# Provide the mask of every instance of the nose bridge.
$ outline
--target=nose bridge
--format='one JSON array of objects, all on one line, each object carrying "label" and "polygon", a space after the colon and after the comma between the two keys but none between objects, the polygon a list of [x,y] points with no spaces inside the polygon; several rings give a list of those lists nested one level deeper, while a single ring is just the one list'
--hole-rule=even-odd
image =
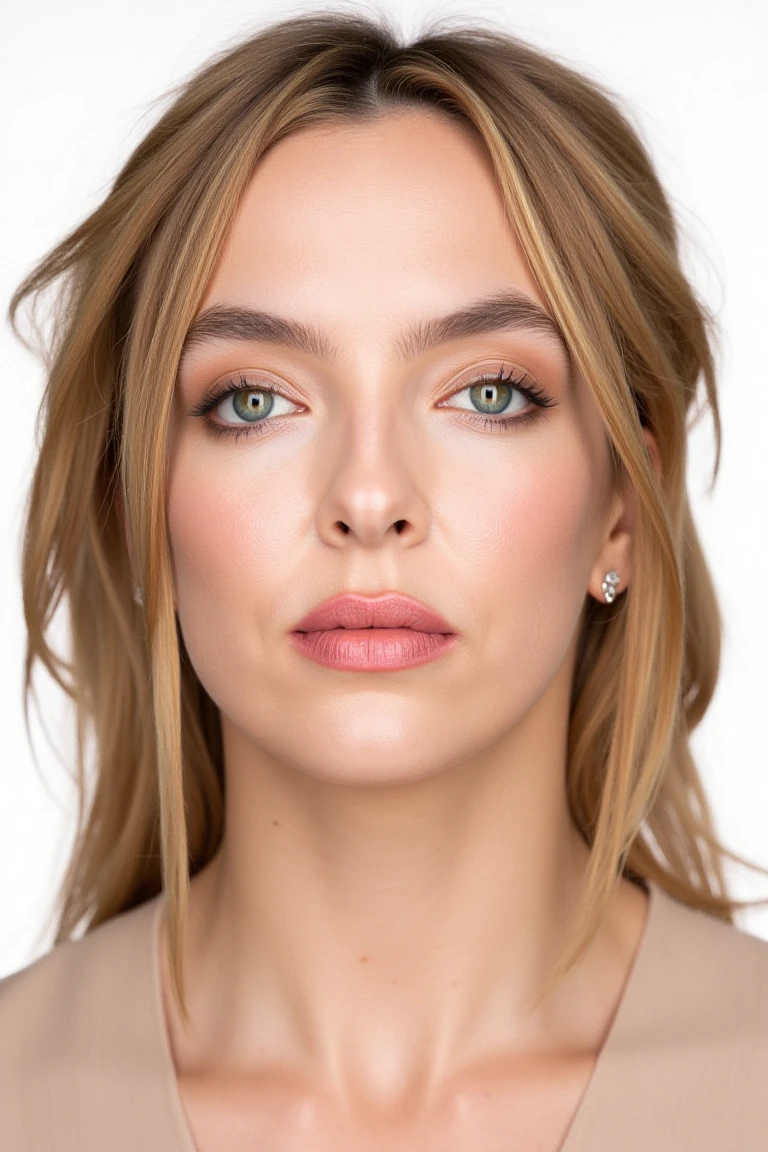
[{"label": "nose bridge", "polygon": [[343,402],[341,421],[343,428],[342,438],[345,444],[344,461],[355,466],[361,465],[376,469],[390,467],[395,457],[402,452],[402,439],[407,433],[407,414],[404,409],[405,402],[400,393],[381,374],[383,378],[377,382],[372,380],[361,381],[357,387],[351,387]]}]

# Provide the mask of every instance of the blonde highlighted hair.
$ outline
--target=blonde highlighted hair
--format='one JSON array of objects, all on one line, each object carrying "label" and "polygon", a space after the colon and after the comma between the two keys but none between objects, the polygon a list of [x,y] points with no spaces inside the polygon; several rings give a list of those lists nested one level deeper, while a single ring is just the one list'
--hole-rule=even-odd
[{"label": "blonde highlighted hair", "polygon": [[[36,661],[41,662],[74,703],[77,726],[76,771],[79,805],[75,844],[56,904],[56,944],[68,939],[84,918],[89,929],[165,890],[173,993],[186,1020],[181,951],[189,879],[213,857],[224,833],[224,770],[219,713],[191,667],[175,615],[165,509],[166,431],[181,349],[250,176],[267,147],[304,126],[355,123],[413,108],[450,117],[472,130],[488,151],[511,221],[549,308],[603,416],[615,479],[627,475],[639,496],[631,585],[612,605],[585,596],[571,704],[566,784],[570,815],[591,850],[584,895],[547,990],[576,964],[590,943],[619,876],[652,879],[679,900],[728,921],[744,906],[726,893],[725,858],[765,872],[720,844],[688,740],[712,699],[718,674],[722,621],[692,516],[685,484],[688,423],[708,408],[715,426],[717,479],[721,433],[714,362],[715,322],[681,270],[676,224],[651,159],[612,95],[573,69],[490,24],[436,21],[407,45],[385,14],[357,9],[316,11],[275,22],[219,54],[172,93],[173,100],[124,165],[101,205],[38,263],[13,294],[8,315],[17,337],[19,305],[56,285],[53,333],[38,344],[46,369],[39,452],[25,516],[22,573],[27,642],[24,689],[26,723]],[[63,596],[69,608],[71,659],[64,659],[49,643],[50,623]],[[663,466],[658,479],[641,431],[646,425],[656,437]],[[90,787],[85,750],[89,734],[96,743],[95,773]],[[134,576],[143,591],[143,606],[133,601]]]}]

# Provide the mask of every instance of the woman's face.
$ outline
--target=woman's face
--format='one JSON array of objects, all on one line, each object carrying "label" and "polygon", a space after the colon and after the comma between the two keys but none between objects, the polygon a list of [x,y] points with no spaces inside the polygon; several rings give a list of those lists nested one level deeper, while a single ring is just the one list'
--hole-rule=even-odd
[{"label": "woman's face", "polygon": [[[262,327],[191,343],[182,359],[169,440],[168,517],[177,609],[185,644],[200,680],[221,711],[226,733],[232,726],[261,754],[327,781],[382,783],[424,777],[510,740],[567,673],[584,598],[603,575],[600,552],[610,527],[608,444],[601,418],[587,387],[575,376],[558,335],[513,319],[440,332],[434,322],[496,293],[521,294],[545,308],[518,243],[507,223],[489,159],[465,129],[431,112],[408,111],[365,125],[306,129],[279,142],[260,160],[198,314],[215,306],[263,311],[301,323],[318,335],[313,348],[283,344],[279,329]],[[459,637],[449,652],[420,666],[380,672],[323,667],[296,650],[288,636],[311,607],[350,589],[368,595],[400,590],[442,613]],[[189,414],[222,382],[240,388],[204,416]],[[548,396],[550,407],[537,407],[515,388],[518,380]],[[476,389],[478,377],[511,376],[511,381]],[[414,340],[415,325],[440,342]],[[509,426],[482,423],[512,415]],[[279,395],[258,391],[267,382]]]}]

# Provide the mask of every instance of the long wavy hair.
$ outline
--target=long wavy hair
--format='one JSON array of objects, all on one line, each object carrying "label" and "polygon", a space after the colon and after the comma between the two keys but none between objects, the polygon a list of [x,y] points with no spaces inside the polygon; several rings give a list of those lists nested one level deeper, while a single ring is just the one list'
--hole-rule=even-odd
[{"label": "long wavy hair", "polygon": [[[45,364],[46,384],[38,416],[38,457],[25,514],[22,565],[23,603],[27,632],[23,708],[28,732],[33,670],[39,660],[75,704],[78,811],[76,838],[54,909],[57,944],[165,890],[173,995],[187,1020],[181,948],[190,878],[214,856],[224,834],[225,782],[219,713],[191,666],[175,614],[165,508],[166,432],[182,347],[253,169],[269,145],[307,126],[366,122],[404,108],[426,109],[471,127],[487,149],[504,203],[544,298],[602,415],[610,444],[613,480],[628,476],[638,496],[631,585],[612,605],[585,596],[570,709],[566,786],[570,817],[591,849],[583,896],[546,991],[576,965],[591,941],[619,876],[653,879],[677,900],[734,924],[735,910],[765,901],[737,902],[727,893],[724,858],[767,872],[720,844],[688,740],[713,697],[720,660],[721,616],[685,490],[688,424],[709,410],[715,429],[714,485],[722,447],[715,372],[716,322],[681,270],[677,225],[646,148],[611,94],[572,68],[488,22],[434,21],[408,44],[383,12],[314,11],[275,22],[222,51],[164,97],[170,102],[120,171],[101,205],[35,265],[15,291],[7,314],[16,336],[19,305],[55,285],[52,331],[34,349]],[[68,603],[72,653],[67,660],[49,644],[51,619],[63,596]],[[645,426],[656,435],[664,474],[658,478],[642,435]],[[87,770],[86,741],[95,743],[95,766]],[[143,592],[143,605],[134,601],[134,577]]]}]

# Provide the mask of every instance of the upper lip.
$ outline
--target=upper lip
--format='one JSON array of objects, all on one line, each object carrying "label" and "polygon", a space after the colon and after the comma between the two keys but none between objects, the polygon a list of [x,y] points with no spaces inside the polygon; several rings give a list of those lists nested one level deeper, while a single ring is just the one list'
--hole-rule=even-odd
[{"label": "upper lip", "polygon": [[339,628],[354,629],[377,628],[408,628],[422,632],[450,634],[454,631],[441,615],[418,600],[400,593],[390,593],[373,596],[360,593],[343,593],[326,600],[312,610],[295,626],[294,631],[307,632]]}]

